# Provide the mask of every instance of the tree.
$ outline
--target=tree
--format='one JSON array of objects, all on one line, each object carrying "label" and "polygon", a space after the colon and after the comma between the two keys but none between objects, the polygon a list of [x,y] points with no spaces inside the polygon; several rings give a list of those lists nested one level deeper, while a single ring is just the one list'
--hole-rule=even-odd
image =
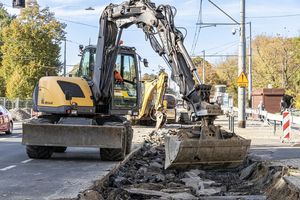
[{"label": "tree", "polygon": [[254,87],[259,88],[265,87],[269,84],[276,88],[285,88],[286,93],[296,98],[296,106],[300,107],[300,98],[299,94],[300,90],[300,38],[285,38],[280,36],[272,37],[262,35],[255,38],[253,45],[253,81]]},{"label": "tree", "polygon": [[234,105],[238,104],[237,103],[237,93],[238,87],[236,82],[238,75],[238,66],[237,59],[235,58],[227,58],[224,62],[220,63],[217,68],[217,73],[220,79],[219,84],[223,84],[227,86],[226,91],[232,96],[234,101]]},{"label": "tree", "polygon": [[[14,17],[15,16],[10,16],[2,5],[0,3],[0,49],[3,44],[2,36],[2,32],[1,32],[4,27],[8,26]],[[5,94],[5,79],[3,78],[1,74],[0,75],[0,96],[4,96]],[[1,69],[2,54],[0,51],[0,67]]]},{"label": "tree", "polygon": [[[253,88],[266,88],[270,83],[275,88],[284,88],[287,94],[296,97],[296,105],[300,107],[300,38],[284,38],[279,36],[273,37],[262,35],[255,37],[252,44],[253,54],[252,53],[253,63],[252,67],[253,71]],[[220,78],[227,86],[227,91],[233,96],[236,103],[237,89],[236,81],[237,77],[237,59],[230,58],[219,65],[217,71]]]},{"label": "tree", "polygon": [[[214,85],[218,84],[220,80],[218,75],[216,71],[213,67],[209,62],[205,60],[204,63],[205,61],[205,84]],[[203,58],[200,57],[200,56],[196,56],[198,57],[193,58],[193,63],[194,63],[198,73],[202,81],[202,76],[203,72],[202,70],[203,62]]]},{"label": "tree", "polygon": [[280,88],[278,87],[285,88],[287,91],[293,87],[293,83],[295,76],[300,69],[300,59],[296,57],[300,57],[300,46],[299,41],[292,38],[284,38],[279,36],[275,37],[271,37],[262,35],[261,36],[257,36],[253,42],[253,81],[254,87],[258,88],[262,88],[267,87],[268,84],[272,84],[273,87]]},{"label": "tree", "polygon": [[20,97],[21,98],[26,98],[31,97],[35,85],[42,76],[49,75],[57,75],[61,68],[62,64],[59,59],[60,57],[60,42],[64,39],[65,35],[64,29],[66,25],[59,22],[54,18],[54,14],[50,12],[48,8],[40,10],[39,5],[33,4],[23,10],[17,18],[11,22],[9,26],[3,28],[2,33],[4,45],[0,48],[3,55],[2,65],[0,71],[0,72],[6,81],[6,96],[10,98]]}]

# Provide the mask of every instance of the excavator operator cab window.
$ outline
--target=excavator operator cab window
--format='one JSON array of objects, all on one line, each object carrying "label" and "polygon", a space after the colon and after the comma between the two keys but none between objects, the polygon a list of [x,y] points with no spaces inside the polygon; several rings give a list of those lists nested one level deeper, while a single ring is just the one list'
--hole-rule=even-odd
[{"label": "excavator operator cab window", "polygon": [[88,80],[90,80],[92,79],[95,62],[96,53],[96,49],[92,48],[88,48],[86,49],[85,49],[82,55],[82,56],[79,68],[77,75],[78,77],[82,77]]},{"label": "excavator operator cab window", "polygon": [[115,66],[114,75],[114,101],[113,103],[115,107],[122,108],[131,108],[137,106],[137,75],[136,60],[134,56],[135,55],[127,54],[119,54],[117,57]]}]

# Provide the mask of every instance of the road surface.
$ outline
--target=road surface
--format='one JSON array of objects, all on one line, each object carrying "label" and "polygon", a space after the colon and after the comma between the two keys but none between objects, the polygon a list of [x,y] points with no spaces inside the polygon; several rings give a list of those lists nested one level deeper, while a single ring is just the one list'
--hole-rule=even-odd
[{"label": "road surface", "polygon": [[99,150],[97,149],[83,148],[68,148],[66,152],[61,154],[55,153],[51,159],[47,160],[37,160],[29,159],[25,151],[25,147],[21,143],[21,124],[16,122],[13,134],[8,136],[4,134],[0,134],[0,190],[0,200],[32,200],[53,199],[67,197],[76,197],[79,191],[86,189],[91,186],[93,180],[98,180],[110,171],[118,162],[106,162],[100,161]]},{"label": "road surface", "polygon": [[[21,124],[16,122],[14,133],[8,136],[4,134],[0,134],[0,200],[36,200],[64,198],[75,198],[79,192],[92,186],[92,182],[100,179],[108,173],[118,162],[101,162],[98,149],[80,148],[68,148],[66,153],[61,154],[55,153],[51,159],[47,160],[33,160],[28,158],[25,152],[25,147],[21,145]],[[281,138],[282,134],[280,128],[274,135],[273,127],[258,121],[247,121],[247,129],[242,129],[236,128],[235,132],[239,135],[252,140],[252,145],[250,149],[251,156],[260,160],[268,160],[273,161],[278,160],[282,160],[287,163],[293,161],[293,165],[300,165],[300,148],[294,146],[300,146],[300,131],[299,127],[293,127],[293,132],[292,143],[281,143]],[[134,137],[133,142],[138,146],[154,128],[134,127]],[[223,116],[218,119],[216,123],[223,126],[226,130],[228,123],[227,119]],[[168,128],[178,128],[178,125],[168,125]]]}]

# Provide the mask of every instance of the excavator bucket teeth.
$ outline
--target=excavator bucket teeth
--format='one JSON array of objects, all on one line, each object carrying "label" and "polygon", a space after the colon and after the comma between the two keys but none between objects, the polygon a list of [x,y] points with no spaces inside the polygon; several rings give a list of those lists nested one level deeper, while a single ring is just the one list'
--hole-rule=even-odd
[{"label": "excavator bucket teeth", "polygon": [[238,166],[243,163],[246,157],[251,141],[238,136],[228,139],[224,139],[220,140],[216,139],[206,140],[202,140],[198,138],[188,138],[182,139],[176,135],[165,136],[165,151],[166,155],[165,164],[165,169],[176,169],[197,168],[210,169],[218,167],[225,168],[233,168]]}]

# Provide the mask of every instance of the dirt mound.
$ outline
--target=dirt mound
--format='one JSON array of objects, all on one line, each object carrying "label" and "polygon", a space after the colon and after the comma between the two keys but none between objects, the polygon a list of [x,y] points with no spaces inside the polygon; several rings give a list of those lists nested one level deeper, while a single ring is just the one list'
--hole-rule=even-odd
[{"label": "dirt mound", "polygon": [[30,109],[27,108],[21,109],[16,108],[14,109],[9,110],[11,114],[13,119],[17,121],[23,121],[23,120],[31,118]]}]

